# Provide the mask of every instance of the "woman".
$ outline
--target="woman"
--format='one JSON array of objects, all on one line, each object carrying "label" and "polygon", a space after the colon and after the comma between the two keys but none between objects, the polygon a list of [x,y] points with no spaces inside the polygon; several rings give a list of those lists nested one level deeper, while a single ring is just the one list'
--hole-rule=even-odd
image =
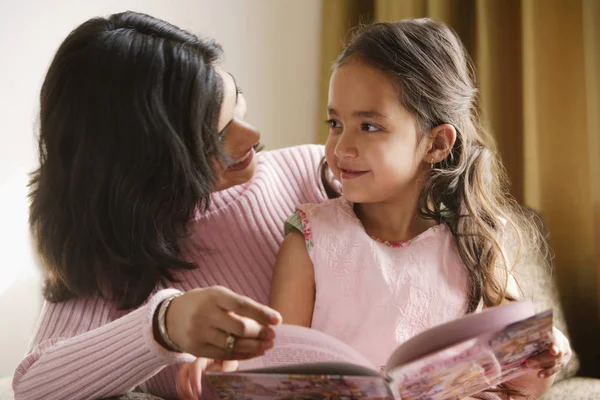
[{"label": "woman", "polygon": [[272,265],[283,236],[282,223],[298,203],[322,201],[326,198],[317,169],[323,150],[317,145],[255,154],[260,134],[243,120],[247,105],[232,76],[218,66],[221,49],[215,42],[202,40],[163,21],[141,14],[129,12],[87,21],[72,32],[60,46],[46,76],[40,95],[40,168],[32,175],[30,225],[45,271],[45,302],[30,350],[15,372],[13,384],[16,399],[78,399],[112,396],[139,388],[162,397],[175,397],[176,363],[193,359],[191,355],[213,359],[242,359],[259,355],[271,346],[274,333],[269,326],[280,323],[281,316],[266,306]]}]

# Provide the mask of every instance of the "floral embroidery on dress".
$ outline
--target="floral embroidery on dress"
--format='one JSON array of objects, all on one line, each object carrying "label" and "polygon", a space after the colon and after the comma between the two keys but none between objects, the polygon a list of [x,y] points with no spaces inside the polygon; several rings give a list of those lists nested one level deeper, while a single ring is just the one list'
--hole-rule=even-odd
[{"label": "floral embroidery on dress", "polygon": [[305,212],[299,208],[297,208],[297,212],[301,219],[302,227],[303,234],[305,239],[307,250],[311,250],[314,246],[313,242],[312,229],[310,225],[310,223]]},{"label": "floral embroidery on dress", "polygon": [[[392,241],[384,240],[374,236],[370,235],[371,239],[372,239],[379,243],[383,244],[389,247],[396,248],[406,247],[410,245],[421,237],[421,235],[415,237],[411,239],[404,241]],[[438,226],[437,225],[430,228],[432,233],[436,232],[438,228]]]},{"label": "floral embroidery on dress", "polygon": [[[403,241],[395,241],[385,240],[372,235],[367,234],[370,238],[376,242],[392,248],[401,248],[406,247],[417,241],[421,239],[425,236],[430,236],[430,234],[435,233],[441,225],[439,225],[435,225],[428,229],[422,233],[411,239]],[[366,230],[360,220],[357,216],[354,210],[354,204],[346,199],[340,197],[340,204],[343,211],[342,212],[348,220],[343,222],[349,222],[358,223],[362,228],[362,229],[366,234]]]}]

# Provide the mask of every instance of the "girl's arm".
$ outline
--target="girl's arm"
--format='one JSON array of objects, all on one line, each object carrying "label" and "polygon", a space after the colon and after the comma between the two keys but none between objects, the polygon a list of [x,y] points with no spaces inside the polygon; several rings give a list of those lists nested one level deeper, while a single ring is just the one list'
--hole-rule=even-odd
[{"label": "girl's arm", "polygon": [[553,343],[550,349],[528,361],[527,366],[530,372],[505,383],[509,388],[517,390],[524,394],[523,398],[530,398],[527,396],[533,396],[533,398],[539,398],[552,386],[557,374],[568,362],[571,356],[571,351],[569,343],[565,336],[557,329],[553,328]]},{"label": "girl's arm", "polygon": [[271,282],[270,301],[270,306],[281,313],[284,323],[310,327],[311,323],[315,298],[315,289],[314,268],[306,247],[305,238],[299,230],[292,230],[285,238],[278,253]]},{"label": "girl's arm", "polygon": [[[535,357],[526,364],[530,372],[505,383],[508,388],[517,390],[525,395],[523,398],[530,396],[537,398],[544,394],[552,385],[556,377],[556,373],[567,364],[571,356],[571,350],[569,342],[559,329],[553,328],[553,339],[554,343],[549,350]],[[509,278],[507,284],[507,290],[508,294],[517,299],[523,298],[516,282],[512,274],[509,274]]]}]

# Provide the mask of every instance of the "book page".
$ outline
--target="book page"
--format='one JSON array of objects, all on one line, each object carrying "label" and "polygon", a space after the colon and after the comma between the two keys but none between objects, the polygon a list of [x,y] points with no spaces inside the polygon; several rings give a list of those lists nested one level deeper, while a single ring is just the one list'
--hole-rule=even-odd
[{"label": "book page", "polygon": [[486,333],[498,331],[511,324],[529,318],[535,314],[533,304],[529,301],[523,300],[487,309],[481,312],[468,315],[464,317],[432,328],[410,339],[396,349],[389,359],[386,367],[388,371],[394,368],[408,363],[463,341],[477,337]]},{"label": "book page", "polygon": [[552,330],[552,310],[534,316],[507,326],[502,329],[456,344],[430,355],[391,370],[389,374],[394,381],[394,386],[403,400],[423,398],[433,399],[464,398],[528,372],[523,366],[532,356],[548,349],[551,344],[551,339],[549,335]]},{"label": "book page", "polygon": [[[276,337],[274,341],[274,347],[266,352],[264,356],[240,362],[239,370],[243,371],[267,368],[272,372],[274,367],[294,365],[302,365],[303,371],[307,371],[306,364],[327,363],[331,366],[340,366],[344,363],[362,367],[354,370],[366,374],[368,370],[378,373],[375,367],[363,356],[351,347],[335,338],[313,329],[285,324],[275,328]],[[344,374],[349,373],[354,369],[336,370],[326,370],[322,365],[317,368],[322,373],[337,373]],[[291,372],[290,368],[285,368],[286,373]]]},{"label": "book page", "polygon": [[318,399],[322,400],[331,399],[376,400],[393,400],[394,398],[387,383],[383,377],[316,375],[258,374],[260,373],[208,373],[207,375],[212,391],[222,399],[265,400]]},{"label": "book page", "polygon": [[206,375],[214,391],[223,399],[265,400],[270,399],[323,399],[394,400],[389,384],[389,380],[385,378],[370,364],[368,360],[348,345],[330,336],[318,331],[298,326],[283,325],[275,328],[276,337],[274,348],[268,350],[264,356],[241,362],[238,371],[229,373],[207,372]]}]

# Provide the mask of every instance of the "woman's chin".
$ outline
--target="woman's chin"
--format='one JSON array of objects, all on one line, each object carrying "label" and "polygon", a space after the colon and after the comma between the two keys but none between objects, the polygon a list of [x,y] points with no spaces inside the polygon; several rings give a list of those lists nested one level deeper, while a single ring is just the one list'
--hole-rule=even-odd
[{"label": "woman's chin", "polygon": [[213,192],[216,192],[228,189],[232,187],[244,184],[251,180],[256,170],[256,161],[254,158],[251,163],[247,167],[242,170],[228,171],[227,170],[222,174],[221,178],[217,183],[214,188]]}]

